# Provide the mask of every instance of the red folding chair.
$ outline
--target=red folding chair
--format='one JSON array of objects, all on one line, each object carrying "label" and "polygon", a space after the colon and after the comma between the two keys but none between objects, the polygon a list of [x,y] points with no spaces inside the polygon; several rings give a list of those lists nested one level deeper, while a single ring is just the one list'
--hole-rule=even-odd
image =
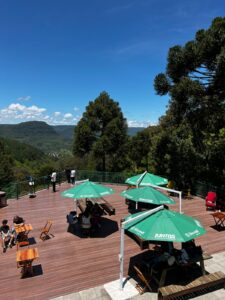
[{"label": "red folding chair", "polygon": [[207,197],[206,195],[205,201],[206,211],[209,208],[214,210],[216,209],[216,205],[217,195],[215,192],[210,192],[212,191],[208,192]]}]

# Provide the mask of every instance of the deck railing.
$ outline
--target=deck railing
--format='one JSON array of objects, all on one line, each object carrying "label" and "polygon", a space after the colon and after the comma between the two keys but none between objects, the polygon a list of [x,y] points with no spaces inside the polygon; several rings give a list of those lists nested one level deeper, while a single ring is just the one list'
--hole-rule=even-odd
[{"label": "deck railing", "polygon": [[[6,197],[9,199],[17,198],[33,192],[44,189],[48,189],[51,185],[51,181],[50,176],[43,176],[41,177],[33,178],[34,182],[34,186],[30,186],[28,180],[16,182],[13,182],[3,187],[2,186],[2,190],[6,192]],[[104,172],[84,170],[76,170],[76,180],[82,180],[87,178],[91,181],[98,182],[116,184],[124,184],[127,177],[134,175],[130,173],[114,172]],[[57,184],[61,184],[61,183],[66,181],[66,176],[64,171],[60,171],[62,172],[57,172]]]},{"label": "deck railing", "polygon": [[[9,199],[15,198],[19,199],[19,197],[23,196],[30,193],[32,187],[36,191],[44,189],[48,189],[51,185],[50,176],[44,176],[42,177],[34,178],[34,187],[29,186],[29,182],[27,181],[14,182],[9,184],[6,186],[2,187],[2,190],[6,192],[6,197]],[[91,181],[103,183],[118,184],[124,184],[126,179],[131,176],[135,175],[134,173],[122,172],[105,172],[85,170],[76,170],[76,180],[82,180],[87,178]],[[225,186],[219,187],[210,184],[202,181],[197,181],[195,184],[191,193],[203,198],[205,197],[208,191],[216,191],[220,198],[225,198]],[[57,184],[61,184],[61,183],[66,181],[66,176],[64,171],[60,171],[62,172],[57,172]]]}]

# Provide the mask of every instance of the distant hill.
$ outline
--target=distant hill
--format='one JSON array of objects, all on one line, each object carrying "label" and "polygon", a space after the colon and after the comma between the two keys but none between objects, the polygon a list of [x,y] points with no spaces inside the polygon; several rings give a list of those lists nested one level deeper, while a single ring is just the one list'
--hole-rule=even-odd
[{"label": "distant hill", "polygon": [[145,129],[144,127],[128,127],[128,134],[129,136],[133,136],[139,132]]},{"label": "distant hill", "polygon": [[[44,122],[36,121],[31,121],[29,122],[25,122],[18,124],[0,124],[0,137],[18,141],[22,143],[30,145],[46,153],[56,153],[62,150],[70,150],[72,146],[72,143],[74,135],[74,125],[64,125],[50,126]],[[128,135],[133,136],[138,132],[144,129],[143,127],[129,127],[128,130]]]},{"label": "distant hill", "polygon": [[19,124],[7,125],[0,125],[0,137],[2,137],[16,140],[26,144],[32,145],[33,147],[37,148],[46,153],[58,152],[63,149],[70,149],[71,143],[69,140],[64,138],[55,131],[53,126],[48,125],[45,122],[33,121],[31,122],[24,122]]},{"label": "distant hill", "polygon": [[1,138],[1,140],[4,144],[6,148],[8,153],[12,156],[13,159],[18,161],[22,163],[26,160],[29,161],[42,160],[47,156],[42,151],[30,145],[25,144],[15,140],[5,139],[7,138]]},{"label": "distant hill", "polygon": [[[67,139],[72,140],[74,136],[74,130],[75,126],[71,125],[56,125],[58,126],[53,126],[54,129],[58,134]],[[138,132],[144,130],[144,128],[142,127],[129,127],[128,130],[128,134],[129,136],[133,136]]]},{"label": "distant hill", "polygon": [[61,136],[66,139],[72,140],[74,136],[74,130],[75,126],[73,125],[55,125],[57,126],[52,126],[55,131]]}]

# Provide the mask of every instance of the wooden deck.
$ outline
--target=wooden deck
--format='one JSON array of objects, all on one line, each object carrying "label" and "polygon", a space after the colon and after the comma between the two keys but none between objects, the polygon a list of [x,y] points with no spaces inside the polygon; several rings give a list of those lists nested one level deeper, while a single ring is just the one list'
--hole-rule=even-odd
[{"label": "wooden deck", "polygon": [[[106,283],[119,278],[119,265],[118,258],[120,242],[120,234],[119,227],[120,219],[127,215],[127,207],[124,200],[119,194],[126,187],[122,186],[112,186],[116,192],[114,195],[107,196],[107,200],[116,208],[116,216],[105,216],[99,236],[91,238],[83,238],[79,234],[75,235],[68,232],[68,224],[66,220],[66,216],[74,207],[73,200],[62,198],[59,193],[71,187],[67,183],[57,187],[57,192],[53,193],[51,189],[38,192],[36,198],[23,197],[18,200],[10,200],[7,207],[0,209],[0,220],[4,219],[8,219],[11,225],[13,216],[17,214],[23,217],[27,223],[31,223],[34,229],[29,235],[33,240],[33,244],[29,247],[37,247],[39,252],[39,259],[34,262],[34,276],[22,279],[16,265],[16,247],[8,249],[6,253],[0,253],[0,298],[6,300],[18,300],[39,299],[44,300],[72,293]],[[197,244],[201,244],[203,249],[209,253],[225,251],[224,235],[225,231],[218,231],[210,227],[214,222],[213,218],[204,206],[204,201],[198,197],[191,200],[183,200],[183,211],[186,213],[199,219],[206,228],[208,233],[196,240]],[[125,237],[125,271],[129,270],[128,269],[130,258],[141,252],[137,244],[128,237]],[[39,239],[40,231],[48,218],[53,221],[52,231],[54,237],[45,241]],[[172,207],[178,211],[178,204]]]}]

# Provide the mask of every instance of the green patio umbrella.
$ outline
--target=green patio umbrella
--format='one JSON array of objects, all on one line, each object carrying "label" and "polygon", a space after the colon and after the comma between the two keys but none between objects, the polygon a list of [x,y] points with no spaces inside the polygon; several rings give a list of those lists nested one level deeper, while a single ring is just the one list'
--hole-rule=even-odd
[{"label": "green patio umbrella", "polygon": [[143,187],[131,189],[124,191],[123,191],[120,195],[130,200],[132,200],[136,202],[140,202],[154,204],[158,205],[165,204],[175,204],[175,201],[171,198],[167,196],[159,191],[149,186],[145,187]]},{"label": "green patio umbrella", "polygon": [[[146,212],[142,212],[131,215],[125,218],[125,222],[123,228],[128,231],[140,237],[145,240],[154,241],[182,242],[185,242],[196,238],[206,233],[206,231],[199,221],[187,215],[183,214],[173,211],[165,209],[161,209],[151,214],[146,216]],[[143,214],[143,217],[140,215]]]},{"label": "green patio umbrella", "polygon": [[159,176],[149,173],[147,171],[143,173],[126,179],[125,183],[127,183],[131,185],[135,185],[144,186],[152,185],[161,186],[166,185],[168,184],[168,180]]},{"label": "green patio umbrella", "polygon": [[67,190],[61,193],[62,196],[68,198],[80,199],[83,198],[97,198],[115,193],[113,189],[90,181],[87,181],[83,183]]}]

